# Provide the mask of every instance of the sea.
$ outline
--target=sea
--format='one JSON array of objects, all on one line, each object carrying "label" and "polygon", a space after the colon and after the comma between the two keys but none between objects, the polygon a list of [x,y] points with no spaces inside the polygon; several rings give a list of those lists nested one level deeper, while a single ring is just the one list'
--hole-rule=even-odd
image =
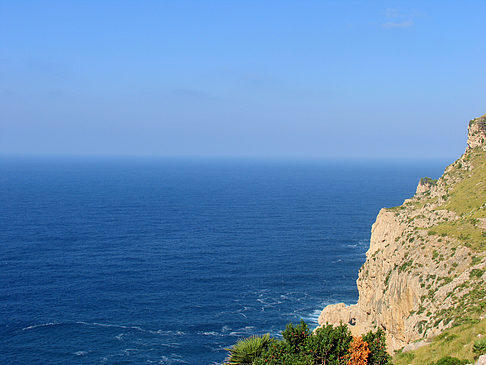
[{"label": "sea", "polygon": [[302,319],[313,329],[323,306],[339,302],[356,303],[358,296],[355,282],[369,245],[371,226],[381,208],[399,205],[414,194],[419,177],[439,177],[449,161],[417,161],[213,159],[90,157],[0,157],[0,364],[221,364],[227,356],[227,349],[240,338],[268,333],[277,338],[288,322],[297,323]]}]

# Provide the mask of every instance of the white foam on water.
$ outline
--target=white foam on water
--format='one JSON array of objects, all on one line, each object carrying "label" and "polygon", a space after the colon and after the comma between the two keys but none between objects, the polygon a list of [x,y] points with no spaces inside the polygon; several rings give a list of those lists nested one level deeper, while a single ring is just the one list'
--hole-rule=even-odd
[{"label": "white foam on water", "polygon": [[[146,333],[161,335],[171,335],[180,336],[185,335],[185,332],[179,330],[175,331],[167,330],[162,330],[160,329],[155,331],[151,330],[145,329],[139,326],[133,326],[116,324],[93,322],[77,321],[75,322],[52,322],[39,324],[35,325],[31,325],[21,329],[24,330],[32,330],[38,328],[44,327],[65,325],[74,324],[93,327],[117,328],[122,329],[133,330],[141,332]],[[123,333],[115,337],[120,340],[125,334]]]},{"label": "white foam on water", "polygon": [[206,332],[198,332],[198,334],[201,334],[205,336],[223,336],[223,334],[213,331],[210,331]]},{"label": "white foam on water", "polygon": [[138,326],[130,326],[114,324],[94,322],[90,322],[78,321],[73,323],[90,326],[109,327],[119,328],[126,329],[131,329],[143,332],[150,332],[150,330],[146,330]]},{"label": "white foam on water", "polygon": [[160,329],[156,331],[149,330],[145,330],[145,332],[151,333],[154,334],[165,335],[178,336],[182,336],[186,334],[185,332],[179,330],[175,331],[167,330],[162,330]]},{"label": "white foam on water", "polygon": [[74,353],[76,356],[83,356],[89,353],[86,351],[78,351]]},{"label": "white foam on water", "polygon": [[253,326],[245,326],[245,327],[238,329],[229,333],[230,336],[237,336],[254,334],[255,327]]},{"label": "white foam on water", "polygon": [[168,365],[176,363],[188,364],[187,362],[183,360],[176,357],[173,357],[161,356],[160,360],[157,362],[160,364]]},{"label": "white foam on water", "polygon": [[125,355],[126,356],[130,356],[132,352],[133,353],[140,351],[137,349],[128,348],[126,349],[121,350],[121,353]]},{"label": "white foam on water", "polygon": [[159,359],[159,364],[170,364],[169,360],[171,360],[166,356],[162,356],[160,360]]},{"label": "white foam on water", "polygon": [[50,322],[49,323],[45,323],[36,325],[32,325],[24,328],[21,329],[23,330],[30,330],[42,327],[54,326],[62,324],[63,323]]},{"label": "white foam on water", "polygon": [[309,313],[301,315],[301,318],[310,325],[317,326],[318,324],[318,319],[322,310],[324,307],[324,306],[320,309],[316,309],[312,311]]}]

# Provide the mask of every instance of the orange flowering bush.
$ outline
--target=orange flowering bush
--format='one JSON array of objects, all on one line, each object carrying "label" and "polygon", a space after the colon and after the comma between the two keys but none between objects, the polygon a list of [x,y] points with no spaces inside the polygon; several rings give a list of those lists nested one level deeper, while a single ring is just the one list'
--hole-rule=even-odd
[{"label": "orange flowering bush", "polygon": [[359,337],[354,337],[352,342],[351,342],[349,351],[350,353],[349,358],[348,365],[368,365],[368,357],[371,352],[368,346],[368,343],[364,341],[360,335]]}]

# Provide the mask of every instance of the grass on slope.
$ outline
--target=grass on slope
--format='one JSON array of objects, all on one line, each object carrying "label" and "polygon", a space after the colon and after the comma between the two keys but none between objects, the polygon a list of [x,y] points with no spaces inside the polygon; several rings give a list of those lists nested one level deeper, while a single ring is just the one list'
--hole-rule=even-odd
[{"label": "grass on slope", "polygon": [[440,223],[434,226],[429,230],[429,234],[436,234],[444,237],[446,236],[456,238],[464,242],[465,246],[466,246],[477,252],[481,252],[486,251],[486,233],[479,227],[476,219],[471,218],[469,219],[461,219],[450,222]]},{"label": "grass on slope", "polygon": [[420,348],[414,351],[403,353],[399,353],[394,356],[393,361],[394,365],[426,365],[436,361],[446,356],[456,357],[460,359],[466,359],[473,363],[474,355],[472,350],[474,342],[481,338],[486,338],[486,318],[477,323],[466,324],[452,328],[435,337],[431,343]]},{"label": "grass on slope", "polygon": [[486,152],[481,150],[473,150],[466,156],[466,160],[469,160],[473,168],[468,175],[454,186],[445,205],[441,208],[456,212],[459,216],[466,215],[472,215],[475,219],[485,213],[484,206],[486,203]]},{"label": "grass on slope", "polygon": [[453,237],[462,241],[469,247],[477,252],[481,252],[486,251],[486,231],[480,227],[478,218],[486,218],[486,151],[476,149],[469,152],[465,158],[472,165],[472,169],[468,171],[459,170],[462,177],[460,181],[456,183],[448,194],[446,202],[436,209],[446,209],[454,212],[461,217],[458,220],[449,222],[441,223],[431,228],[429,233]]}]

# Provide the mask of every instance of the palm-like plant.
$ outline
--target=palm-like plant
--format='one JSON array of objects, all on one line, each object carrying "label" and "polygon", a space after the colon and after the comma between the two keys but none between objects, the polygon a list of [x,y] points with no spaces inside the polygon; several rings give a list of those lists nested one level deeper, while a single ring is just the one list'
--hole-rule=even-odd
[{"label": "palm-like plant", "polygon": [[227,360],[227,364],[232,365],[236,365],[251,364],[253,360],[259,357],[268,346],[271,341],[269,333],[261,336],[253,336],[246,338],[238,340],[236,344],[232,348],[226,349],[230,353]]}]

